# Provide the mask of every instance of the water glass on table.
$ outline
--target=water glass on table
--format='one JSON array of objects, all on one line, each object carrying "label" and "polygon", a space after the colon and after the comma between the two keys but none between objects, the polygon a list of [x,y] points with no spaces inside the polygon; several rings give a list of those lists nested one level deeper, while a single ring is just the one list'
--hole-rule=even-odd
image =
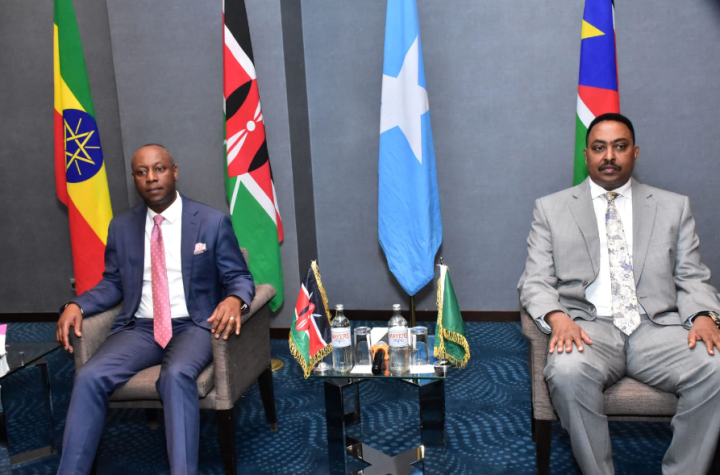
[{"label": "water glass on table", "polygon": [[354,333],[355,355],[355,361],[357,365],[371,365],[373,356],[372,352],[371,331],[370,327],[363,326],[355,328]]},{"label": "water glass on table", "polygon": [[428,339],[428,328],[421,326],[411,327],[410,332],[411,366],[430,365],[430,353]]}]

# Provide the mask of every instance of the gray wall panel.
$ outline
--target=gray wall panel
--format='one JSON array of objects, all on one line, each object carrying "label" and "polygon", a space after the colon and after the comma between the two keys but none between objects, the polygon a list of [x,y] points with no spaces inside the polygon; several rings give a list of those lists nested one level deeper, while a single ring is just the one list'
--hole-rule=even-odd
[{"label": "gray wall panel", "polygon": [[[437,161],[445,241],[439,254],[449,263],[461,307],[470,310],[515,310],[517,305],[516,283],[522,271],[534,199],[571,185],[582,2],[505,1],[497,2],[419,0],[420,23]],[[303,0],[303,11],[319,254],[329,298],[352,308],[388,308],[392,302],[408,300],[391,275],[377,241],[377,156],[385,3],[326,0]],[[713,183],[719,172],[717,124],[720,114],[717,80],[719,76],[720,18],[717,1],[699,0],[684,2],[681,13],[673,1],[623,2],[617,11],[621,107],[637,124],[642,149],[638,175],[642,181],[691,195],[709,266],[720,273],[720,247],[709,238],[720,225],[720,221],[713,209],[720,195]],[[418,308],[434,308],[434,288],[427,286],[418,296]]]},{"label": "gray wall panel", "polygon": [[[194,199],[220,209],[227,207],[222,183],[223,161],[222,92],[222,19],[220,2],[197,2],[189,0],[169,2],[147,2],[139,0],[108,0],[110,27],[126,164],[129,171],[132,153],[145,143],[160,143],[171,149],[179,168],[179,190]],[[133,206],[141,201],[128,174],[127,183],[130,202]]]},{"label": "gray wall panel", "polygon": [[[53,2],[32,2],[9,0],[0,3],[0,151],[0,248],[0,312],[54,312],[61,304],[74,296],[68,281],[73,275],[67,209],[56,199],[54,175],[53,108]],[[125,173],[119,137],[119,124],[106,9],[104,3],[87,0],[75,0],[75,4],[106,166],[114,214],[127,210],[127,195],[125,189]]]}]

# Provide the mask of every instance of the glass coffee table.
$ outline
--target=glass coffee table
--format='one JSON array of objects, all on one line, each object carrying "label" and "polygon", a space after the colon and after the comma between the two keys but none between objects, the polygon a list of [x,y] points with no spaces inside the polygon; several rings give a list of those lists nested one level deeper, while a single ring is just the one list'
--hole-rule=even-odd
[{"label": "glass coffee table", "polygon": [[[61,346],[56,342],[27,342],[25,343],[10,343],[5,346],[6,354],[0,357],[0,410],[0,473],[10,473],[8,469],[55,453],[54,421],[47,361],[43,358]],[[50,432],[50,445],[10,456],[8,449],[8,435],[5,408],[5,394],[6,390],[4,386],[5,378],[9,375],[28,367],[40,367],[42,374],[42,379],[45,392],[46,408],[49,414],[51,423]]]},{"label": "glass coffee table", "polygon": [[[345,453],[371,465],[351,474],[356,475],[399,475],[440,473],[444,467],[445,445],[445,385],[446,375],[438,376],[431,367],[438,360],[431,356],[430,367],[423,367],[428,371],[420,373],[391,374],[387,368],[386,359],[381,374],[373,376],[368,367],[354,367],[351,373],[342,373],[331,371],[320,374],[313,371],[308,378],[324,380],[329,472],[334,475],[344,475],[348,474]],[[379,380],[398,380],[418,388],[418,395],[422,444],[392,457],[346,434],[346,426],[361,423],[359,384]],[[344,390],[354,388],[355,396],[355,407],[348,412]],[[430,336],[430,349],[434,344]],[[439,471],[432,470],[435,466]]]}]

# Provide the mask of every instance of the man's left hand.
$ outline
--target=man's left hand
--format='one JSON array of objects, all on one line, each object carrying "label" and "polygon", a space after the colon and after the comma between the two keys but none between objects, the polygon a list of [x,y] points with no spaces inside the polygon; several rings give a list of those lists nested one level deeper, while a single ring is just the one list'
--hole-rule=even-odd
[{"label": "man's left hand", "polygon": [[211,332],[219,339],[221,335],[225,341],[232,332],[234,327],[235,335],[239,335],[241,327],[241,310],[243,303],[241,299],[235,296],[229,296],[221,302],[207,321],[212,323]]},{"label": "man's left hand", "polygon": [[710,317],[701,315],[695,318],[691,329],[688,336],[688,342],[691,349],[695,347],[698,340],[702,340],[706,345],[708,353],[714,355],[714,347],[720,348],[720,331],[714,322]]}]

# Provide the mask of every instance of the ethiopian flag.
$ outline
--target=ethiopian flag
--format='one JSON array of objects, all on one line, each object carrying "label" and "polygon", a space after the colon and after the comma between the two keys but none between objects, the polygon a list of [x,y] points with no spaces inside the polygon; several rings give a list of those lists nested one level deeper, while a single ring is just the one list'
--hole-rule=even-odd
[{"label": "ethiopian flag", "polygon": [[620,113],[616,51],[616,42],[614,24],[614,2],[610,0],[586,0],[582,24],[580,65],[578,90],[574,170],[573,185],[581,183],[588,175],[583,151],[586,147],[586,136],[588,127],[594,118],[605,113]]},{"label": "ethiopian flag", "polygon": [[284,288],[279,244],[283,239],[283,227],[277,204],[277,200],[267,147],[264,124],[255,70],[246,9],[244,0],[225,0],[223,4],[223,36],[224,42],[223,65],[226,164],[225,185],[231,220],[239,244],[247,249],[252,258],[249,263],[249,269],[256,283],[268,283],[273,285],[278,293],[269,303],[271,310],[276,311],[284,301]]},{"label": "ethiopian flag", "polygon": [[323,289],[318,266],[316,261],[312,261],[311,267],[308,271],[305,279],[301,286],[296,304],[294,319],[291,325],[289,337],[289,345],[291,353],[302,367],[305,379],[309,376],[315,365],[332,352],[331,337],[330,316],[327,297]]},{"label": "ethiopian flag", "polygon": [[470,358],[470,352],[469,345],[465,336],[465,328],[458,302],[450,278],[447,265],[440,265],[440,277],[438,281],[437,300],[438,314],[434,347],[434,355],[439,359],[444,359],[453,363],[459,368],[465,368]]},{"label": "ethiopian flag", "polygon": [[101,280],[104,267],[104,254],[109,224],[112,218],[112,212],[104,163],[81,42],[72,0],[54,0],[54,125],[56,188],[58,199],[66,205],[68,210],[76,288],[78,295],[94,286]]}]

